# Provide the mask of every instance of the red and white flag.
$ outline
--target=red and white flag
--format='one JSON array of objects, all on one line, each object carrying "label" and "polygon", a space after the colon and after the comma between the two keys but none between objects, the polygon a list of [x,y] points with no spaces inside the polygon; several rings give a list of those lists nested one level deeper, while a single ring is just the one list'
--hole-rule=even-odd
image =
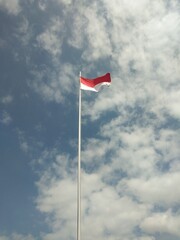
[{"label": "red and white flag", "polygon": [[83,77],[80,77],[80,89],[85,90],[93,91],[98,92],[100,90],[101,86],[105,85],[109,86],[111,83],[111,78],[110,73],[106,73],[105,75],[92,79],[88,79]]}]

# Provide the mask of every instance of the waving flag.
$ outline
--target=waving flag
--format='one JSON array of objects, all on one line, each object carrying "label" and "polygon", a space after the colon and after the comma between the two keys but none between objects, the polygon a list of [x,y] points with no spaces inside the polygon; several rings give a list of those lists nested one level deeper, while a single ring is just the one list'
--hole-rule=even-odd
[{"label": "waving flag", "polygon": [[109,86],[111,83],[111,78],[110,73],[106,73],[105,75],[92,79],[88,79],[83,77],[80,77],[80,89],[85,90],[93,91],[98,92],[100,90],[101,86],[105,85]]}]

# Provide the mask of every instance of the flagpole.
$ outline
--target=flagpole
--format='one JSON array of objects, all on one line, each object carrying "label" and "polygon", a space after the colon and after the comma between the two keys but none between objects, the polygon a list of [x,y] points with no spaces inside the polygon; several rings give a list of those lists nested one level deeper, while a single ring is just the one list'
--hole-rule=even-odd
[{"label": "flagpole", "polygon": [[[81,93],[80,82],[79,83],[79,123],[78,130],[79,128],[78,135],[78,176],[77,193],[77,240],[81,240]],[[81,76],[81,71],[80,73],[80,78]],[[80,79],[78,80],[80,81]]]}]

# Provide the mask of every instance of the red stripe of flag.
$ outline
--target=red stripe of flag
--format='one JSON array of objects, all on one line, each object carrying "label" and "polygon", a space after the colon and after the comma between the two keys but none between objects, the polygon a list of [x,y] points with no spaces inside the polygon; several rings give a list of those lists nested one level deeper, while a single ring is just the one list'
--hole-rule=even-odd
[{"label": "red stripe of flag", "polygon": [[82,83],[87,86],[92,87],[97,86],[95,85],[105,82],[109,82],[110,84],[111,80],[110,73],[106,73],[105,75],[92,79],[88,79],[83,77],[80,77],[80,79],[81,83]]}]

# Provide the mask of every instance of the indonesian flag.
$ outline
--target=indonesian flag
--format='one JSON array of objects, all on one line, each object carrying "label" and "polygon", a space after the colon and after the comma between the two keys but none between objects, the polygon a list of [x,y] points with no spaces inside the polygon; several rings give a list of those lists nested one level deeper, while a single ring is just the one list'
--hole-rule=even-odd
[{"label": "indonesian flag", "polygon": [[80,89],[85,90],[93,91],[98,92],[100,90],[101,86],[105,85],[109,86],[111,83],[111,78],[110,73],[106,73],[105,75],[92,79],[88,79],[83,77],[80,77]]}]

